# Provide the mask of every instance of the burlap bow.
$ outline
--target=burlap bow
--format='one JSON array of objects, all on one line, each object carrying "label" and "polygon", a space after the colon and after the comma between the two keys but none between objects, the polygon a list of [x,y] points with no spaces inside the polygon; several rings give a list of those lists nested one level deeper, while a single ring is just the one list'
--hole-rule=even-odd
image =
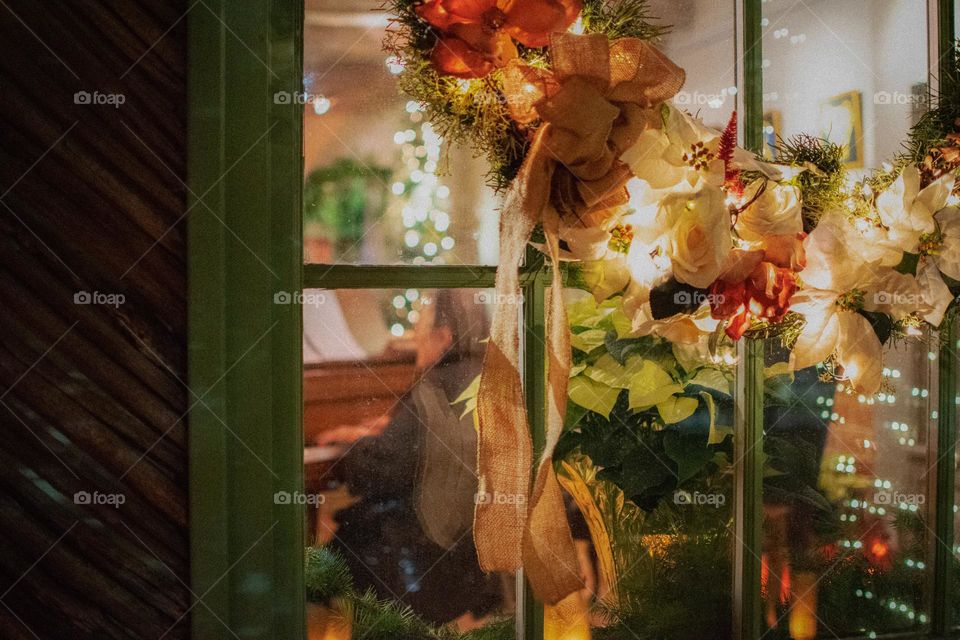
[{"label": "burlap bow", "polygon": [[[487,571],[513,571],[522,566],[538,599],[551,605],[583,586],[567,520],[562,493],[552,466],[552,454],[563,427],[570,365],[570,346],[558,259],[560,223],[592,225],[602,221],[609,209],[626,202],[627,167],[617,158],[646,128],[660,125],[658,105],[676,94],[684,82],[684,72],[649,43],[635,39],[608,40],[603,34],[581,35],[553,33],[549,50],[552,72],[514,63],[505,71],[504,90],[513,115],[520,123],[542,122],[518,175],[507,192],[500,222],[500,265],[496,278],[496,305],[482,371],[477,405],[479,428],[478,462],[479,492],[474,520],[474,536],[481,568]],[[547,298],[547,393],[546,440],[531,491],[532,448],[519,371],[518,302],[520,298],[518,267],[535,224],[543,223],[547,252],[554,266]]]}]

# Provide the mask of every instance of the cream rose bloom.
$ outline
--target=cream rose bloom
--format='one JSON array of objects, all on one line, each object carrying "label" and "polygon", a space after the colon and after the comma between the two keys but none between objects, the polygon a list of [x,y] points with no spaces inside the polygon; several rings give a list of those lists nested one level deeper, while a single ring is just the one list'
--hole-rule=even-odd
[{"label": "cream rose bloom", "polygon": [[758,179],[746,187],[743,200],[748,202],[753,199],[761,188],[765,189],[738,217],[735,229],[740,237],[748,241],[760,241],[770,236],[795,235],[803,230],[799,190],[795,187]]},{"label": "cream rose bloom", "polygon": [[657,213],[657,224],[666,231],[661,246],[670,260],[674,277],[679,281],[700,288],[706,288],[719,276],[732,246],[732,239],[729,214],[723,190],[702,182],[699,189],[692,193],[676,193],[667,195],[662,201]]}]

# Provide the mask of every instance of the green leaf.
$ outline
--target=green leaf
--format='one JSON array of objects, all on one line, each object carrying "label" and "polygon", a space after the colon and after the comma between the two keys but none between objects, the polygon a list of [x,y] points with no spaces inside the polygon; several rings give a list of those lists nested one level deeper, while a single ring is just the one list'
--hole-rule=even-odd
[{"label": "green leaf", "polygon": [[609,415],[615,404],[621,390],[595,381],[582,375],[570,380],[568,391],[569,398],[574,402],[582,407],[595,412],[609,419]]},{"label": "green leaf", "polygon": [[460,416],[462,418],[475,411],[477,403],[477,398],[480,382],[480,377],[478,374],[464,391],[454,400],[451,402],[451,406],[462,402],[465,403],[464,409]]},{"label": "green leaf", "polygon": [[604,340],[606,335],[606,331],[599,329],[588,329],[579,333],[571,333],[570,340],[571,346],[585,353],[589,353],[594,349],[604,344]]},{"label": "green leaf", "polygon": [[618,338],[623,338],[633,333],[633,321],[623,310],[621,305],[610,314],[609,318]]},{"label": "green leaf", "polygon": [[634,357],[627,361],[626,366],[622,365],[609,354],[604,354],[591,366],[586,368],[585,375],[596,381],[618,388],[625,389],[630,387],[631,378],[643,368],[644,358]]},{"label": "green leaf", "polygon": [[586,295],[581,299],[569,305],[567,309],[568,324],[572,327],[579,327],[594,328],[603,318],[603,314],[598,311],[596,301],[592,296]]},{"label": "green leaf", "polygon": [[664,451],[677,465],[678,483],[682,483],[698,474],[702,468],[713,460],[715,452],[708,446],[706,442],[697,437],[684,436],[674,430],[665,434],[664,441]]},{"label": "green leaf", "polygon": [[708,445],[720,444],[724,441],[726,437],[733,434],[732,426],[716,426],[716,408],[714,399],[711,394],[704,392],[700,392],[700,397],[705,401],[709,416],[709,426]]},{"label": "green leaf", "polygon": [[688,384],[695,384],[718,392],[727,395],[732,395],[731,382],[719,369],[705,367],[698,370],[692,379],[688,380]]},{"label": "green leaf", "polygon": [[694,414],[699,404],[697,399],[688,397],[678,396],[673,396],[668,399],[657,404],[657,409],[666,424],[674,424],[682,421]]},{"label": "green leaf", "polygon": [[629,408],[634,409],[642,409],[663,403],[675,393],[682,391],[682,386],[674,382],[673,378],[662,368],[650,360],[642,360],[641,369],[631,376],[629,383]]}]

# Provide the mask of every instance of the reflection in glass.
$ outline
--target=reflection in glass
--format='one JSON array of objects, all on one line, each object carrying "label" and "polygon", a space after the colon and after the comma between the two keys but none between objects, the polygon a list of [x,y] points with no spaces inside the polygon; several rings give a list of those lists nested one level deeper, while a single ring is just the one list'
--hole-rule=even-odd
[{"label": "reflection in glass", "polygon": [[847,147],[847,168],[876,168],[899,152],[906,133],[928,107],[926,9],[912,0],[815,0],[797,3],[786,0],[770,0],[763,3],[763,78],[764,130],[768,154],[778,138],[786,139],[800,133],[824,137]]},{"label": "reflection in glass", "polygon": [[862,637],[923,627],[928,621],[928,604],[923,590],[928,574],[928,436],[931,411],[930,346],[918,340],[884,348],[885,384],[875,399],[855,394],[841,382],[825,382],[816,367],[790,374],[784,364],[787,356],[776,340],[767,343],[767,373],[765,403],[765,449],[767,469],[764,485],[764,534],[762,588],[767,638]]},{"label": "reflection in glass", "polygon": [[[304,293],[304,421],[307,494],[324,496],[308,509],[308,541],[335,551],[344,559],[357,590],[371,589],[379,598],[405,603],[426,621],[467,630],[511,614],[515,606],[514,576],[481,573],[471,533],[476,481],[476,436],[472,416],[458,399],[479,373],[489,326],[488,293],[480,290],[409,290],[309,291]],[[310,618],[315,627],[325,624],[323,616]]]},{"label": "reflection in glass", "polygon": [[440,140],[416,104],[402,96],[396,84],[397,67],[382,50],[381,43],[389,22],[379,0],[348,1],[308,0],[305,8],[304,61],[304,107],[304,213],[305,261],[317,263],[381,264],[496,264],[497,198],[485,184],[485,165],[467,150]]},{"label": "reflection in glass", "polygon": [[737,84],[736,79],[735,2],[728,0],[654,0],[649,3],[651,16],[659,18],[658,22],[671,26],[670,32],[664,36],[660,45],[666,55],[686,72],[686,80],[683,89],[672,99],[675,105],[703,119],[705,124],[722,131],[736,106]]}]

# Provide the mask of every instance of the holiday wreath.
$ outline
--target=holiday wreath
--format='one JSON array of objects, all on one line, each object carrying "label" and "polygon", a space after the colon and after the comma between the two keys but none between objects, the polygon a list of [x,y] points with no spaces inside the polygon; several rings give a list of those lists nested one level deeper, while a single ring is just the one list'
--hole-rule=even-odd
[{"label": "holiday wreath", "polygon": [[[393,0],[394,23],[387,46],[403,67],[400,86],[422,104],[438,132],[449,140],[468,140],[490,160],[492,183],[503,190],[496,311],[475,401],[479,438],[478,465],[480,495],[522,497],[514,500],[478,500],[473,531],[481,567],[489,571],[523,568],[539,598],[555,604],[581,585],[564,510],[561,480],[575,497],[584,487],[571,480],[599,470],[596,478],[614,483],[637,507],[651,510],[664,495],[711,464],[730,431],[715,420],[731,379],[732,342],[745,337],[777,337],[788,352],[783,372],[819,366],[820,374],[859,394],[873,395],[883,386],[882,344],[941,326],[960,290],[960,218],[954,182],[960,161],[960,99],[948,92],[914,129],[903,153],[864,180],[848,180],[842,165],[843,150],[825,140],[802,136],[781,143],[775,165],[736,146],[736,113],[723,131],[715,131],[669,102],[684,83],[684,73],[650,42],[664,31],[648,22],[643,0]],[[543,231],[540,246],[553,265],[548,301],[548,386],[547,443],[531,483],[532,453],[519,371],[518,266],[533,233]],[[637,477],[626,472],[626,457],[660,451],[675,464],[672,477]],[[672,427],[705,410],[710,432],[694,447]],[[567,305],[561,293],[568,272],[591,294]],[[631,449],[616,434],[628,421],[648,441]],[[588,457],[594,470],[577,470],[579,455]],[[560,269],[561,260],[576,262],[577,269]]]}]

